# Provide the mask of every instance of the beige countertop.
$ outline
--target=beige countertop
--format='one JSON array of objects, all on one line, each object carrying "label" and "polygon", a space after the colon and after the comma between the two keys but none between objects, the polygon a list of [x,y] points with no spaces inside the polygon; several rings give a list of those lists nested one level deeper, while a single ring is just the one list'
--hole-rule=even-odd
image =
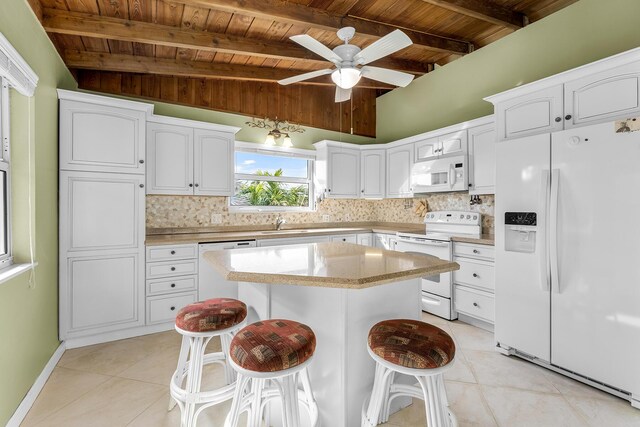
[{"label": "beige countertop", "polygon": [[229,251],[222,250],[206,252],[203,257],[215,267],[227,280],[244,282],[354,289],[361,289],[383,284],[458,270],[460,266],[456,263],[422,255],[415,255],[347,243],[338,242],[334,243],[317,243],[257,248],[246,248]]},{"label": "beige countertop", "polygon": [[317,236],[373,232],[394,234],[399,231],[409,232],[422,230],[424,226],[420,224],[399,224],[389,223],[367,224],[350,224],[350,226],[342,226],[332,223],[323,227],[316,224],[303,225],[299,228],[276,230],[272,229],[250,230],[233,229],[229,230],[210,228],[196,228],[153,230],[148,230],[145,245],[160,245],[194,243],[235,241],[240,240],[258,240],[280,238],[290,238],[310,236]]}]

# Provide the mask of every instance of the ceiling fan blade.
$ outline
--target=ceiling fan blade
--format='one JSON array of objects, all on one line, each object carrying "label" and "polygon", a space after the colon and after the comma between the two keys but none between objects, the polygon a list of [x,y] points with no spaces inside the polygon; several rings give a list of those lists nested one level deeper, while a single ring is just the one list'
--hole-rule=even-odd
[{"label": "ceiling fan blade", "polygon": [[339,63],[343,60],[340,56],[335,53],[329,48],[314,38],[306,34],[291,36],[290,39],[311,51],[324,58],[334,63]]},{"label": "ceiling fan blade", "polygon": [[344,89],[338,86],[336,86],[335,98],[335,102],[337,103],[346,101],[350,99],[352,93],[352,89]]},{"label": "ceiling fan blade", "polygon": [[391,54],[411,45],[413,43],[409,37],[405,33],[400,30],[394,30],[394,31],[383,37],[365,48],[360,52],[354,56],[354,62],[364,65]]},{"label": "ceiling fan blade", "polygon": [[362,76],[374,80],[398,86],[405,87],[414,79],[414,75],[406,73],[388,69],[370,66],[361,67]]},{"label": "ceiling fan blade", "polygon": [[324,75],[332,73],[334,71],[331,69],[326,69],[320,70],[310,72],[284,79],[278,81],[279,84],[283,85],[287,85],[298,82],[310,79]]}]

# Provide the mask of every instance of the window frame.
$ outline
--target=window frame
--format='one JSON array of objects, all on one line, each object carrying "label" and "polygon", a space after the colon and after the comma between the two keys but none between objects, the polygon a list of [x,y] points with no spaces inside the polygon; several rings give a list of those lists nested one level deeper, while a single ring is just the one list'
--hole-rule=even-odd
[{"label": "window frame", "polygon": [[4,214],[5,220],[6,254],[0,254],[0,270],[10,267],[13,263],[12,239],[11,232],[12,228],[11,179],[10,154],[10,116],[9,93],[9,82],[3,76],[0,80],[0,136],[1,140],[0,161],[0,170],[6,173],[4,197],[4,202],[5,212],[0,212],[0,215]]},{"label": "window frame", "polygon": [[[315,164],[315,152],[310,150],[294,149],[288,149],[280,147],[264,147],[254,143],[247,143],[236,141],[233,159],[234,181],[234,193],[237,180],[281,182],[305,185],[309,185],[309,206],[300,207],[282,206],[238,206],[232,205],[233,196],[228,197],[228,208],[230,212],[310,212],[315,211],[316,207],[314,186]],[[246,152],[279,157],[290,157],[307,159],[307,172],[308,176],[306,178],[263,176],[248,174],[236,173],[236,152]]]}]

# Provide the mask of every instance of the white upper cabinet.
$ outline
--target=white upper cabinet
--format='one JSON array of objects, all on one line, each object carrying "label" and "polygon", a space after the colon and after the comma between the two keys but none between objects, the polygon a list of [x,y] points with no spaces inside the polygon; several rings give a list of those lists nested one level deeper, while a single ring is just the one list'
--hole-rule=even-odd
[{"label": "white upper cabinet", "polygon": [[468,129],[469,147],[468,146],[469,165],[469,191],[471,195],[482,194],[495,194],[495,168],[496,156],[495,152],[497,137],[494,123],[484,125]]},{"label": "white upper cabinet", "polygon": [[640,49],[634,49],[629,51],[498,94],[484,99],[495,105],[498,140],[512,139],[530,135],[548,133],[566,129],[609,121],[622,120],[640,115]]},{"label": "white upper cabinet", "polygon": [[186,195],[193,194],[193,130],[187,127],[170,125],[158,123],[147,123],[147,157],[149,166],[147,174],[147,194],[167,194]]},{"label": "white upper cabinet", "polygon": [[411,177],[411,171],[414,161],[414,144],[406,144],[387,149],[387,159],[386,165],[387,167],[386,176],[387,198],[401,198],[413,196],[410,177]]},{"label": "white upper cabinet", "polygon": [[564,84],[565,116],[565,129],[586,124],[596,123],[623,117],[632,117],[640,114],[640,62],[639,62],[590,75],[583,78],[568,82]]},{"label": "white upper cabinet", "polygon": [[317,191],[328,198],[359,198],[361,194],[360,181],[360,151],[359,147],[348,144],[330,141],[321,141],[315,144],[317,153],[316,156],[316,181]]},{"label": "white upper cabinet", "polygon": [[466,130],[461,130],[446,134],[425,139],[415,143],[415,161],[417,162],[431,159],[446,155],[465,154],[467,147],[467,134]]},{"label": "white upper cabinet", "polygon": [[[111,100],[110,105],[103,105],[64,98],[68,92],[60,90],[60,169],[141,174],[145,174],[145,121],[146,113],[141,106],[140,109],[126,108],[130,106],[138,107],[139,103],[130,103],[125,101]],[[81,99],[82,95],[74,96],[70,97]]]},{"label": "white upper cabinet", "polygon": [[385,197],[385,174],[386,150],[382,149],[369,150],[363,149],[360,154],[361,162],[361,196],[367,198],[381,198]]},{"label": "white upper cabinet", "polygon": [[555,131],[563,129],[563,90],[562,85],[558,85],[526,95],[496,105],[496,120],[499,140],[518,138],[529,135]]},{"label": "white upper cabinet", "polygon": [[197,195],[228,196],[232,195],[234,186],[234,132],[224,132],[202,128],[194,128],[189,121],[156,117],[159,122],[148,122],[147,127],[147,154],[149,166],[147,172],[147,194]]},{"label": "white upper cabinet", "polygon": [[199,129],[194,129],[194,194],[199,195],[205,195],[232,196],[234,188],[234,135],[228,133]]}]

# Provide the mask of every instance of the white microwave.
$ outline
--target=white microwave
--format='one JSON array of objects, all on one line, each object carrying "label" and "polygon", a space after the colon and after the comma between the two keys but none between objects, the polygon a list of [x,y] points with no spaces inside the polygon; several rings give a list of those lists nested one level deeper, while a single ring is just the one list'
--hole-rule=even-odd
[{"label": "white microwave", "polygon": [[450,192],[467,190],[467,174],[466,155],[458,156],[448,157],[425,161],[415,163],[412,169],[411,177],[411,181],[414,193]]}]

